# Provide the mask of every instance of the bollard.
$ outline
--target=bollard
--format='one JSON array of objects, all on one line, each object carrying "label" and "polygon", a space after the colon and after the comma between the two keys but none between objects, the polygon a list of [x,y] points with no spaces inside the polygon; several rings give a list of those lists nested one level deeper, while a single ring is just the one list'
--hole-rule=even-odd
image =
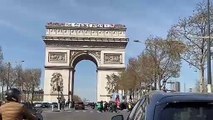
[{"label": "bollard", "polygon": [[71,107],[71,103],[69,103],[68,108],[69,110]]},{"label": "bollard", "polygon": [[51,105],[52,109],[53,112],[54,110],[54,105]]},{"label": "bollard", "polygon": [[60,103],[58,103],[58,111],[60,111]]}]

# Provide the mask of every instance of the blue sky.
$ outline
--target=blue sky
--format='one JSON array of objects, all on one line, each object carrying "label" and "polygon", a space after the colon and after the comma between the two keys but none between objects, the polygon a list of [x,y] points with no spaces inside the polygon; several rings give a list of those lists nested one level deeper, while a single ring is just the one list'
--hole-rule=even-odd
[{"label": "blue sky", "polygon": [[[0,45],[3,50],[5,63],[11,61],[14,65],[16,61],[24,60],[23,67],[26,68],[41,68],[44,72],[44,66],[45,46],[42,37],[45,33],[45,24],[48,22],[75,22],[98,23],[119,23],[127,25],[127,33],[130,40],[126,49],[126,61],[131,57],[137,57],[142,51],[145,45],[138,43],[133,42],[135,39],[143,41],[151,35],[163,37],[167,36],[167,32],[172,25],[178,22],[178,19],[192,15],[192,12],[195,8],[197,3],[203,0],[0,0]],[[89,61],[81,61],[76,65],[75,92],[83,98],[94,100],[96,95],[96,69],[95,64]],[[189,68],[187,65],[183,64],[183,67],[181,71],[181,77],[177,79],[180,81],[182,86],[185,82],[187,88],[194,86],[195,82],[198,78],[198,73],[194,72],[194,70]],[[41,79],[43,82],[43,73]]]}]

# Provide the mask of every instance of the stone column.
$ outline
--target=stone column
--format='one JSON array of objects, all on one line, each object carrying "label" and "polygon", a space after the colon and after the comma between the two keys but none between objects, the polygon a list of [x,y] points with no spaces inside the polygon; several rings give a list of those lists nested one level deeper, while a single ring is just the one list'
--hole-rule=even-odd
[{"label": "stone column", "polygon": [[71,93],[70,94],[70,107],[72,107],[73,109],[74,105],[73,103],[74,103],[73,99],[74,93],[74,77],[75,71],[76,70],[72,69],[70,71],[70,81],[69,79],[70,83],[70,86],[69,84],[70,88],[71,89],[69,89]]},{"label": "stone column", "polygon": [[105,87],[107,86],[107,81],[106,76],[109,75],[114,74],[112,73],[117,74],[121,71],[110,69],[112,70],[108,69],[106,70],[102,69],[98,69],[100,70],[97,70],[97,101],[102,101],[100,100],[104,101],[108,101],[106,102],[110,101],[110,96],[113,94],[108,94],[108,92]]}]

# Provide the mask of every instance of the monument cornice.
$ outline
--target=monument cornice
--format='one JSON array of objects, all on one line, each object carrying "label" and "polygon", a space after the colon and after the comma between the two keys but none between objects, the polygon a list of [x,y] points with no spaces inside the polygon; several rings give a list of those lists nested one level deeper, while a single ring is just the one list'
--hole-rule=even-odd
[{"label": "monument cornice", "polygon": [[111,67],[98,67],[97,70],[125,70],[127,68],[123,67],[113,67],[115,68]]},{"label": "monument cornice", "polygon": [[46,70],[47,69],[55,69],[53,70],[58,69],[67,69],[74,70],[74,68],[69,66],[44,66]]},{"label": "monument cornice", "polygon": [[127,44],[127,42],[105,42],[89,41],[91,42],[87,41],[61,41],[55,40],[55,41],[53,40],[49,41],[51,40],[47,40],[45,41],[44,39],[44,41],[47,47],[63,47],[67,48],[68,46],[68,48],[72,47],[77,48],[75,47],[80,48],[118,48],[125,49],[125,48]]},{"label": "monument cornice", "polygon": [[93,41],[98,42],[126,42],[126,44],[129,40],[129,38],[110,38],[94,37],[72,37],[56,36],[43,36],[43,40],[46,41],[52,41],[50,40],[57,41],[88,41],[95,42]]}]

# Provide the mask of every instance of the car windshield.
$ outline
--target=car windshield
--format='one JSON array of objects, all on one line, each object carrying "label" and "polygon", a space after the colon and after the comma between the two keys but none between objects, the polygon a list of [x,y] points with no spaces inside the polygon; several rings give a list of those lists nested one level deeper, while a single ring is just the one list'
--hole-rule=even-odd
[{"label": "car windshield", "polygon": [[199,102],[187,103],[187,102],[185,103],[173,103],[169,104],[164,108],[162,112],[158,113],[160,114],[159,120],[212,120],[213,116],[213,103]]}]

